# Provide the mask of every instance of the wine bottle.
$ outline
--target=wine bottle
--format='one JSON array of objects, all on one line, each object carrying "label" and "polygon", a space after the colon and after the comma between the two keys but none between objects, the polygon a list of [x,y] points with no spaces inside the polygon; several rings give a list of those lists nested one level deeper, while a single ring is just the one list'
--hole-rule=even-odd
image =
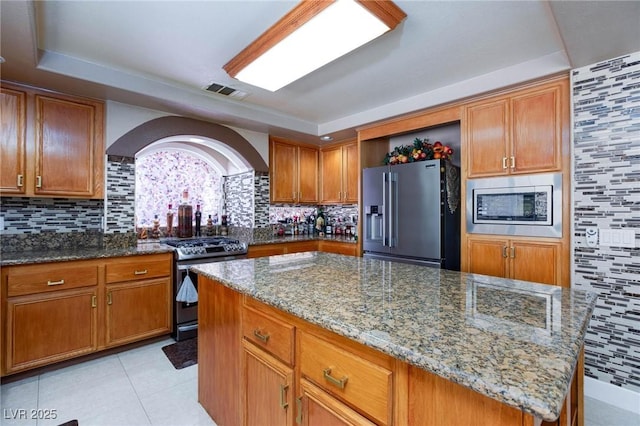
[{"label": "wine bottle", "polygon": [[192,207],[189,203],[188,198],[188,192],[186,189],[183,193],[182,201],[178,208],[178,237],[183,238],[189,238],[193,236],[193,220]]},{"label": "wine bottle", "polygon": [[201,236],[201,222],[202,214],[200,210],[200,204],[196,205],[195,220],[195,236]]}]

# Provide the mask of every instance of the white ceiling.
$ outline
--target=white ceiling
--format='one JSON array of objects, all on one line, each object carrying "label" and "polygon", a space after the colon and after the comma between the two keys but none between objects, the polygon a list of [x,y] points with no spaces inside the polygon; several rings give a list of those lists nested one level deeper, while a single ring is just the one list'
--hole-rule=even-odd
[{"label": "white ceiling", "polygon": [[[89,96],[210,120],[217,123],[316,142],[319,135],[332,134],[338,139],[355,135],[354,129],[369,123],[575,68],[640,50],[640,1],[395,1],[409,16],[393,31],[274,93],[231,79],[221,67],[297,3],[289,0],[179,1],[4,1],[0,1],[1,27],[1,55],[7,60],[0,68],[2,79],[19,81],[74,94]],[[213,81],[249,93],[243,100],[236,100],[202,90]]]}]

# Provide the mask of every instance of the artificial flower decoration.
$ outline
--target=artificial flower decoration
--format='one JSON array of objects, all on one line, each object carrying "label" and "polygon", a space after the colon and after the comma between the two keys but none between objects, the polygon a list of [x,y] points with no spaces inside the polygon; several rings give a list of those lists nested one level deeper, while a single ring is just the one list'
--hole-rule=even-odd
[{"label": "artificial flower decoration", "polygon": [[413,145],[401,145],[385,155],[384,164],[392,164],[390,165],[437,159],[450,159],[453,154],[453,149],[448,146],[444,145],[439,141],[437,141],[432,144],[426,139],[415,138]]}]

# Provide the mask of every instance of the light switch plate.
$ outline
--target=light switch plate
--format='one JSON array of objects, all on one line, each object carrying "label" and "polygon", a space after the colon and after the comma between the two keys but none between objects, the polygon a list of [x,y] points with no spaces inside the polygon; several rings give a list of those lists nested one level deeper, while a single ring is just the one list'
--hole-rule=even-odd
[{"label": "light switch plate", "polygon": [[636,248],[635,239],[635,230],[623,229],[601,229],[599,233],[600,235],[599,241],[601,246],[623,247],[632,248]]}]

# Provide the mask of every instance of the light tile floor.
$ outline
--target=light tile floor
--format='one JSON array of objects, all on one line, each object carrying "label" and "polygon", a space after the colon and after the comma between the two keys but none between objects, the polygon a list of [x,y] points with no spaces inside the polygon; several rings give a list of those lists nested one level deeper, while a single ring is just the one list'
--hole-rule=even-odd
[{"label": "light tile floor", "polygon": [[[0,426],[42,426],[57,425],[76,418],[81,426],[107,426],[124,425],[128,426],[155,425],[179,426],[198,425],[215,425],[197,401],[197,365],[176,371],[160,348],[174,341],[167,339],[144,346],[10,383],[0,386],[1,401]],[[585,426],[640,426],[640,415],[614,407],[592,398],[585,398]],[[22,408],[30,418],[33,410],[40,410],[40,414],[47,414],[47,410],[56,410],[57,419],[13,419]]]}]

